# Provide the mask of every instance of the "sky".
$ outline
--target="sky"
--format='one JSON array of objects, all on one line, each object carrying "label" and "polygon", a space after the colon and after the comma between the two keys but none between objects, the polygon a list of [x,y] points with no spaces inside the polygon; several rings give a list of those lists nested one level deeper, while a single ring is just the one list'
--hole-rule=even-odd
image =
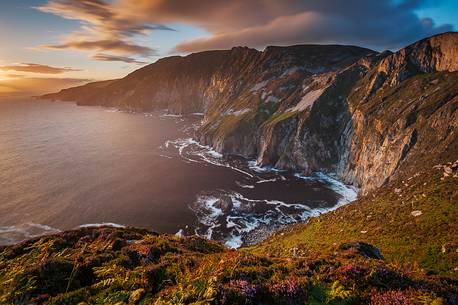
[{"label": "sky", "polygon": [[387,49],[396,50],[420,39],[439,33],[458,30],[458,1],[453,0],[244,0],[17,0],[0,2],[0,96],[24,93],[40,93],[49,92],[91,81],[119,78],[162,57],[173,55],[182,55],[210,49],[226,49],[236,46],[248,46],[262,50],[268,45],[285,45],[315,43],[322,44],[347,44],[363,46],[380,51]]}]

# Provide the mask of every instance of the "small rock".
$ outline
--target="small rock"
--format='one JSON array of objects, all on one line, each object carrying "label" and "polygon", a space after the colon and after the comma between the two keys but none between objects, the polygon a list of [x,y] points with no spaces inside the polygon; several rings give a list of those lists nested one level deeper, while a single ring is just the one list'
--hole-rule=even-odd
[{"label": "small rock", "polygon": [[417,217],[421,215],[422,215],[422,211],[418,210],[414,210],[416,211],[412,211],[411,214],[412,216]]},{"label": "small rock", "polygon": [[340,250],[349,251],[354,250],[361,255],[367,258],[379,259],[383,259],[383,257],[379,249],[369,244],[363,242],[359,242],[355,241],[357,242],[350,242],[342,244],[339,246]]},{"label": "small rock", "polygon": [[363,234],[365,234],[369,231],[364,230],[360,232]]}]

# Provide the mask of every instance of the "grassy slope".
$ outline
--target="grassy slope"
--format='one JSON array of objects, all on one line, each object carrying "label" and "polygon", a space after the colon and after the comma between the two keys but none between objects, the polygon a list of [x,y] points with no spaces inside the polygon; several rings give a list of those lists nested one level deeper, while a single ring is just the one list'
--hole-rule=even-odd
[{"label": "grassy slope", "polygon": [[[387,261],[395,263],[417,263],[427,271],[458,278],[458,191],[457,186],[458,178],[450,177],[441,180],[443,173],[443,169],[432,169],[413,175],[411,179],[399,180],[394,182],[368,197],[362,198],[351,204],[332,212],[311,220],[308,224],[301,224],[278,233],[265,242],[248,249],[250,252],[282,257],[289,256],[294,252],[300,256],[311,257],[317,257],[333,253],[340,243],[353,240],[363,241],[374,245],[380,249]],[[412,215],[412,211],[422,211],[421,215],[416,217]]]},{"label": "grassy slope", "polygon": [[174,236],[160,235],[144,230],[136,229],[96,228],[65,232],[56,235],[39,238],[0,250],[0,304],[237,304],[399,304],[412,304],[420,302],[427,304],[451,304],[458,299],[457,283],[447,279],[434,276],[427,276],[415,268],[402,268],[388,264],[383,260],[368,258],[374,252],[369,245],[343,245],[332,254],[320,259],[288,258],[270,258],[241,251],[229,250],[215,243],[197,237],[179,238]]}]

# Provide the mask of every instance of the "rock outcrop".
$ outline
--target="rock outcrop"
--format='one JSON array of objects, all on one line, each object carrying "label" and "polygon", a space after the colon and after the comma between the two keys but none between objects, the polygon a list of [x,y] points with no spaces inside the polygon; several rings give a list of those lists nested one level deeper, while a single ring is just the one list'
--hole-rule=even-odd
[{"label": "rock outcrop", "polygon": [[76,101],[79,105],[101,105],[144,110],[165,109],[173,113],[205,112],[205,116],[196,136],[202,142],[223,153],[240,155],[257,160],[259,164],[300,171],[306,174],[316,171],[335,173],[338,178],[362,188],[364,194],[387,182],[403,166],[408,166],[423,158],[428,150],[433,148],[435,155],[456,152],[456,142],[458,75],[458,33],[446,33],[417,42],[395,53],[387,52],[379,53],[359,47],[331,45],[303,45],[287,47],[268,47],[262,52],[253,49],[237,47],[230,50],[201,52],[184,57],[168,57],[140,69],[119,80],[95,83],[43,96],[48,99]]}]

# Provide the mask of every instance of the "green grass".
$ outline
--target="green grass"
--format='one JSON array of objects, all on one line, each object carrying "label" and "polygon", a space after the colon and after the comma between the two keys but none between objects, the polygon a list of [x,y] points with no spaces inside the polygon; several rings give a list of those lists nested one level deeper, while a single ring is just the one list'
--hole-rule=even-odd
[{"label": "green grass", "polygon": [[[428,172],[424,172],[406,182],[407,186],[400,181],[383,188],[369,197],[362,198],[351,204],[312,220],[308,223],[295,226],[277,234],[259,245],[246,249],[253,253],[282,257],[290,256],[292,249],[297,248],[304,257],[316,257],[333,253],[338,245],[344,242],[354,240],[363,241],[374,245],[380,249],[385,257],[389,262],[402,264],[406,263],[417,264],[426,271],[458,279],[458,273],[455,269],[458,265],[458,225],[457,221],[458,217],[457,178],[450,177],[441,181],[441,172],[437,170]],[[421,210],[423,214],[417,217],[412,216],[411,211]],[[395,189],[402,189],[399,193],[394,192]]]}]

